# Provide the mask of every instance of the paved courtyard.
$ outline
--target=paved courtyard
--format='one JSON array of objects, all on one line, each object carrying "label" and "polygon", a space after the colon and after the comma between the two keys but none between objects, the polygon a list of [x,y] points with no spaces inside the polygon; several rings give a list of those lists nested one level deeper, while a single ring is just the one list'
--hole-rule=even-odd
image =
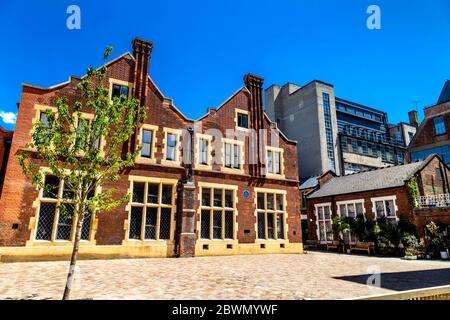
[{"label": "paved courtyard", "polygon": [[[78,261],[79,268],[71,298],[76,299],[264,299],[337,299],[394,292],[404,290],[450,284],[450,262],[432,261],[406,261],[394,258],[370,257],[317,252],[310,252],[303,255],[267,255],[212,257],[201,257],[185,259],[143,259]],[[0,299],[60,299],[63,291],[68,262],[52,262],[0,263]],[[366,285],[367,278],[376,271],[381,272],[381,288],[371,288]]]}]

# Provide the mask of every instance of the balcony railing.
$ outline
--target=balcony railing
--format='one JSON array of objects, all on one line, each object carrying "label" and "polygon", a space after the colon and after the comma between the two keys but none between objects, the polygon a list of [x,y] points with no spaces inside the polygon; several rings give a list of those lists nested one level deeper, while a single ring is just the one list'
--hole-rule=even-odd
[{"label": "balcony railing", "polygon": [[421,196],[417,198],[417,205],[421,206],[422,207],[450,207],[450,194],[441,194],[439,195],[435,195]]}]

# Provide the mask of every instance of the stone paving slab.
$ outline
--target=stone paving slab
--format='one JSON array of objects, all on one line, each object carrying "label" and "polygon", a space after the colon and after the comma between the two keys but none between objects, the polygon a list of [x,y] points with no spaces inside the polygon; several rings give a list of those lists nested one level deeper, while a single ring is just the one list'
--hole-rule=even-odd
[{"label": "stone paving slab", "polygon": [[[318,252],[310,252],[303,255],[255,255],[187,258],[182,259],[170,258],[131,259],[117,260],[86,260],[77,262],[79,267],[71,297],[73,299],[223,299],[228,300],[251,299],[338,299],[395,292],[419,288],[450,284],[450,262],[432,261],[407,261],[395,258],[385,258]],[[69,262],[47,262],[0,263],[0,299],[61,299]],[[367,278],[378,269],[381,273],[381,288],[374,288],[366,285]]]}]

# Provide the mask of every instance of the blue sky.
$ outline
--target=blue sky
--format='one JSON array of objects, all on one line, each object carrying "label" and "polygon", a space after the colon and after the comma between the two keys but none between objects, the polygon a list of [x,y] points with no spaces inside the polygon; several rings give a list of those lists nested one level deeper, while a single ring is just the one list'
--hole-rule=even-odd
[{"label": "blue sky", "polygon": [[[330,0],[224,1],[92,1],[72,0],[42,1],[1,1],[0,6],[0,38],[2,42],[0,53],[0,125],[12,130],[13,125],[3,123],[2,119],[8,122],[8,112],[17,112],[16,104],[20,99],[22,82],[44,86],[66,81],[69,75],[82,75],[89,64],[99,65],[104,48],[110,43],[114,48],[113,57],[130,50],[131,38],[138,36],[152,40],[154,44],[150,70],[151,76],[166,96],[173,98],[175,105],[189,117],[196,118],[202,115],[208,106],[215,107],[242,85],[242,78],[245,73],[252,72],[265,77],[265,86],[290,82],[301,84],[317,79],[334,84],[336,96],[387,111],[391,122],[406,121],[408,111],[415,108],[412,101],[420,100],[419,115],[423,107],[435,103],[445,80],[450,78],[450,0],[417,1],[395,0]],[[66,26],[66,9],[73,3],[81,8],[81,30],[68,30]],[[370,30],[366,28],[367,6],[375,4],[381,8],[381,30]]]}]

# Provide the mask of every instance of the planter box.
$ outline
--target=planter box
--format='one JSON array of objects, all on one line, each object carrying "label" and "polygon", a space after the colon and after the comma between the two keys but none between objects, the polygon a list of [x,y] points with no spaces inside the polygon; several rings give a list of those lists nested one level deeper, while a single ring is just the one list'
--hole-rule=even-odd
[{"label": "planter box", "polygon": [[405,256],[401,259],[408,260],[417,260],[418,257],[416,256]]}]

